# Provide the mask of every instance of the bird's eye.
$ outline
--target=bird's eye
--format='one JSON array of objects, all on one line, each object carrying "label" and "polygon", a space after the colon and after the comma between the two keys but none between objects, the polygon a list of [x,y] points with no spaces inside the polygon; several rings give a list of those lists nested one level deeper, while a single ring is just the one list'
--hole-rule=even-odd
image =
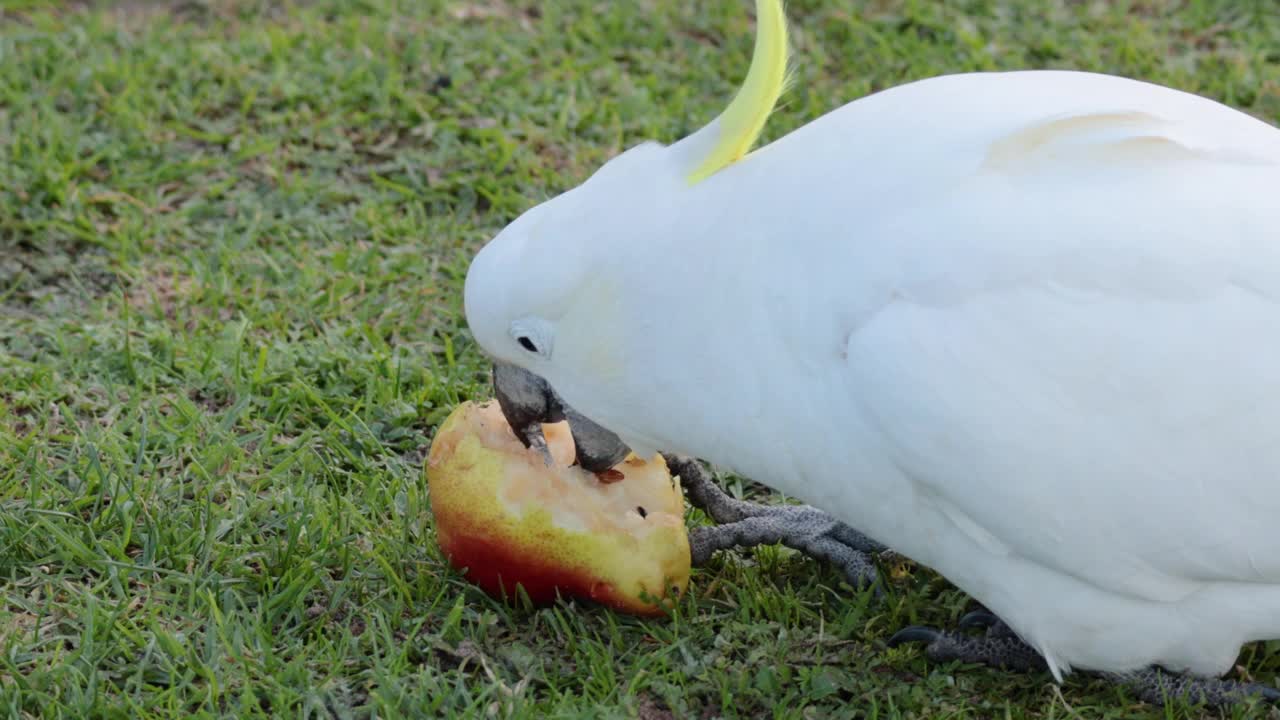
[{"label": "bird's eye", "polygon": [[527,352],[545,359],[549,359],[554,341],[553,327],[546,321],[534,316],[526,316],[512,321],[508,336],[516,341]]}]

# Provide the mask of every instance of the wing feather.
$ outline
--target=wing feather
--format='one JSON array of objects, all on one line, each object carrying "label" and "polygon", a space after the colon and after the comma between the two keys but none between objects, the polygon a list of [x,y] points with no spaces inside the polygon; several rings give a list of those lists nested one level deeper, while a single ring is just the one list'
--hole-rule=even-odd
[{"label": "wing feather", "polygon": [[847,347],[847,371],[856,399],[874,419],[900,468],[961,527],[969,523],[998,545],[1101,586],[1151,599],[1172,600],[1195,591],[1204,582],[1280,582],[1280,456],[1280,165],[1276,130],[1267,143],[1240,143],[1208,114],[1158,116],[1142,109],[1106,109],[1036,118],[974,150],[982,160],[902,213],[889,214],[860,240],[881,254],[872,271],[891,298],[865,317]]}]

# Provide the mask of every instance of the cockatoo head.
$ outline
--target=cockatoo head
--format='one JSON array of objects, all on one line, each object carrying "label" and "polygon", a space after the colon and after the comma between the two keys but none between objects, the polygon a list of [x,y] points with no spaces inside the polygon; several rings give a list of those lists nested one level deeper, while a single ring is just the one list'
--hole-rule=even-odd
[{"label": "cockatoo head", "polygon": [[600,349],[618,337],[609,313],[619,288],[606,289],[603,284],[633,251],[666,228],[679,226],[678,212],[699,183],[748,154],[787,80],[787,39],[781,0],[757,0],[757,40],[751,65],[743,85],[728,108],[708,125],[672,146],[645,142],[611,159],[581,185],[529,209],[501,231],[474,257],[465,282],[465,311],[469,327],[479,346],[495,360],[494,390],[510,425],[525,445],[539,447],[549,461],[539,424],[567,419],[577,447],[579,464],[595,473],[607,470],[625,457],[628,449],[617,436],[566,405],[557,390],[582,397],[565,385],[600,386],[613,368]]},{"label": "cockatoo head", "polygon": [[474,257],[466,278],[465,303],[468,324],[479,345],[494,359],[494,391],[513,430],[526,447],[536,446],[550,462],[540,423],[567,420],[574,438],[578,464],[594,472],[603,472],[620,462],[629,451],[619,438],[565,404],[548,379],[561,383],[600,376],[600,349],[610,341],[596,329],[617,324],[610,314],[607,284],[617,276],[611,269],[625,262],[626,250],[642,234],[655,205],[676,186],[675,175],[659,145],[647,142],[615,157],[580,186],[529,209],[499,233]]}]

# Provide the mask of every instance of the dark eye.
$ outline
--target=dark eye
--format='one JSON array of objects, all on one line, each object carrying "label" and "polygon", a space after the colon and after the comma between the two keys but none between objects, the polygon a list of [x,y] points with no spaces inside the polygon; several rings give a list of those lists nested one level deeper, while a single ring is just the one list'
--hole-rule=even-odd
[{"label": "dark eye", "polygon": [[530,352],[536,353],[539,352],[537,347],[531,339],[527,336],[521,336],[517,338],[518,343],[525,349]]}]

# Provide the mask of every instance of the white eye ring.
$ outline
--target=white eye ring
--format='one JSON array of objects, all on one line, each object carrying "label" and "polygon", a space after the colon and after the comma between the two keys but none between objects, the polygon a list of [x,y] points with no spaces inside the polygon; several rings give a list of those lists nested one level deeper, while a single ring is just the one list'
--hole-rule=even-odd
[{"label": "white eye ring", "polygon": [[538,356],[544,359],[550,359],[553,346],[553,333],[551,325],[546,321],[539,317],[526,316],[512,322],[509,329],[510,335],[524,351]]}]

